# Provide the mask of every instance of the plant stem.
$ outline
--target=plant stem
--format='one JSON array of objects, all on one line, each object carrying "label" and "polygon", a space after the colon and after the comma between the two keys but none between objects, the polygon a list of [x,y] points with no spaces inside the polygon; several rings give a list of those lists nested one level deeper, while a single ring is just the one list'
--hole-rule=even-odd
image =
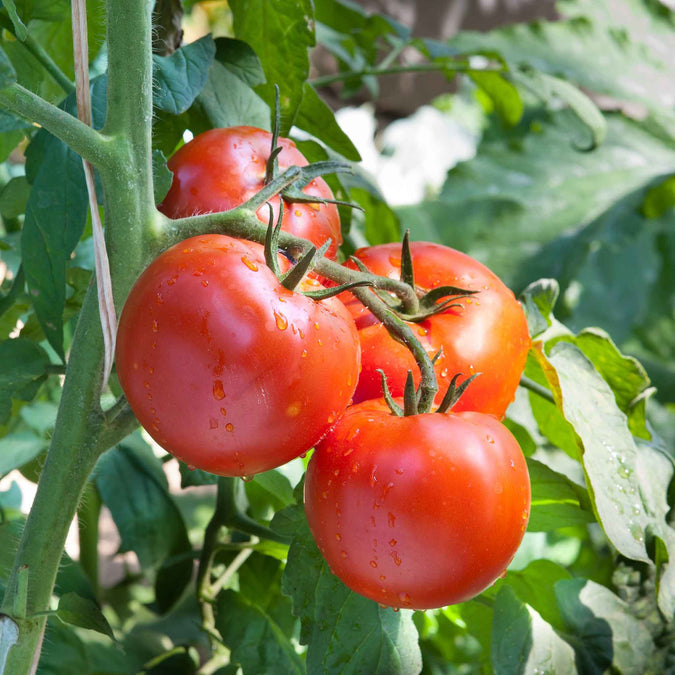
[{"label": "plant stem", "polygon": [[99,519],[102,503],[100,496],[93,482],[89,481],[86,486],[85,490],[77,510],[77,515],[80,553],[79,558],[80,565],[89,578],[98,597],[98,565],[99,561],[98,552]]},{"label": "plant stem", "polygon": [[18,84],[14,84],[0,90],[0,107],[43,127],[65,143],[82,157],[98,167],[109,161],[110,153],[109,140],[99,132],[84,124],[74,117]]},{"label": "plant stem", "polygon": [[520,381],[520,386],[533,392],[551,403],[555,403],[555,398],[550,390],[522,374]]},{"label": "plant stem", "polygon": [[97,442],[103,419],[98,403],[103,345],[98,315],[96,290],[93,285],[87,292],[75,333],[53,437],[42,472],[36,496],[25,526],[7,584],[2,611],[11,615],[22,573],[27,574],[28,589],[25,619],[15,619],[19,626],[20,640],[9,652],[5,672],[17,675],[28,673],[44,629],[45,617],[37,613],[48,611],[51,596],[67,533],[78,505],[83,489],[100,453]]}]

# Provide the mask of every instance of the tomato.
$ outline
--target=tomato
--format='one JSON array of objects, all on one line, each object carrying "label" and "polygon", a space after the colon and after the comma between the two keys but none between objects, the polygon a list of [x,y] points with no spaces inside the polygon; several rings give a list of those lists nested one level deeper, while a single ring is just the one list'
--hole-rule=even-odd
[{"label": "tomato", "polygon": [[[210,130],[200,134],[179,149],[168,161],[168,167],[174,173],[171,188],[158,208],[171,219],[204,213],[225,211],[240,205],[264,187],[267,160],[270,154],[272,133],[248,125]],[[334,259],[342,239],[338,212],[335,204],[301,203],[285,203],[282,229],[295,235],[309,240],[319,248],[329,237],[332,242],[325,257]],[[279,137],[278,143],[283,149],[277,158],[280,172],[293,165],[305,167],[308,163],[291,140]],[[323,199],[333,199],[333,193],[321,177],[312,180],[303,190],[306,194]],[[264,204],[258,211],[258,216],[263,223],[269,222],[269,208]],[[276,195],[270,201],[278,217],[279,199]]]},{"label": "tomato", "polygon": [[[188,464],[216,474],[235,476],[251,475],[281,465],[311,448],[337,419],[351,399],[359,372],[359,351],[357,333],[351,317],[336,297],[319,302],[283,287],[265,263],[263,246],[222,235],[206,235],[188,239],[160,254],[140,276],[129,295],[120,318],[116,352],[118,378],[132,408],[142,425],[163,448]],[[316,290],[322,288],[314,279],[303,280],[301,290]]]},{"label": "tomato", "polygon": [[[514,397],[525,363],[530,344],[527,322],[523,311],[513,294],[495,274],[472,257],[443,245],[414,241],[411,246],[416,285],[420,292],[447,285],[478,291],[476,295],[456,300],[453,307],[420,322],[409,324],[429,355],[433,357],[442,346],[443,350],[435,366],[439,387],[439,401],[454,375],[461,372],[465,377],[481,372],[456,405],[454,411],[472,410],[489,413],[501,418]],[[411,353],[405,346],[392,339],[382,324],[352,294],[341,294],[356,321],[362,348],[362,371],[354,398],[355,402],[382,397],[381,377],[376,369],[383,369],[387,376],[390,389],[394,396],[402,396],[407,372],[411,369],[419,383],[419,370]],[[399,244],[385,244],[360,249],[354,254],[375,274],[396,278],[400,277],[401,252]]]},{"label": "tomato", "polygon": [[307,469],[304,491],[306,516],[312,533],[332,572],[354,591],[388,606],[418,609],[436,608],[471,599],[503,574],[521,542],[529,518],[530,484],[524,456],[512,434],[493,416],[475,412],[451,413],[429,413],[405,417],[392,415],[383,400],[371,400],[352,406],[314,451]]}]

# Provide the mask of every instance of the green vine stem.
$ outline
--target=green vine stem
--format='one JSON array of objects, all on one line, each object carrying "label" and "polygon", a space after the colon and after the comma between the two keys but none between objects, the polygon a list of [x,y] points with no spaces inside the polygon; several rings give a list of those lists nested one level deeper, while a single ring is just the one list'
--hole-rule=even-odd
[{"label": "green vine stem", "polygon": [[555,398],[550,390],[522,374],[519,385],[531,391],[546,400],[552,403],[555,403]]}]

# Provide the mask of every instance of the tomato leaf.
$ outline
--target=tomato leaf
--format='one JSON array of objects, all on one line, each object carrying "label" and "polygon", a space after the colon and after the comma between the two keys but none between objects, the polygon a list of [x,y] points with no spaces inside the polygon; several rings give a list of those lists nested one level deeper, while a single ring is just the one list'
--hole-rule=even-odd
[{"label": "tomato leaf", "polygon": [[300,617],[302,623],[301,642],[308,644],[307,663],[308,672],[339,672],[347,674],[366,672],[376,674],[407,675],[421,670],[421,658],[417,634],[410,611],[395,612],[388,608],[380,608],[377,604],[351,591],[330,572],[311,535],[301,506],[291,506],[277,513],[272,524],[274,529],[293,538],[282,583],[282,591],[292,598],[294,615]]},{"label": "tomato leaf", "polygon": [[528,531],[550,531],[559,528],[569,527],[586,524],[595,520],[590,501],[585,488],[575,483],[561,473],[555,471],[544,464],[532,458],[527,458],[532,490],[530,519],[528,525]]},{"label": "tomato leaf", "polygon": [[168,490],[161,466],[148,447],[135,436],[123,444],[105,454],[97,464],[96,483],[104,503],[109,508],[122,540],[123,547],[136,553],[143,569],[159,569],[156,595],[160,611],[167,611],[182,594],[191,577],[193,565],[192,557],[188,554],[192,550],[183,518]]},{"label": "tomato leaf", "polygon": [[520,299],[526,314],[529,328],[530,336],[534,337],[540,334],[550,327],[553,311],[559,295],[559,283],[554,279],[540,279],[529,284],[521,294]]},{"label": "tomato leaf", "polygon": [[650,656],[654,646],[646,626],[630,614],[628,605],[603,586],[585,579],[571,579],[558,581],[555,586],[555,592],[566,629],[575,648],[577,672],[606,672],[611,666],[619,672],[646,672]]},{"label": "tomato leaf", "polygon": [[0,439],[0,477],[4,476],[13,470],[22,467],[40,454],[48,445],[47,441],[31,432],[26,430],[13,433]]},{"label": "tomato leaf", "polygon": [[223,37],[215,39],[216,49],[215,60],[224,66],[241,81],[251,87],[260,85],[266,82],[265,74],[260,60],[250,45],[241,40]]},{"label": "tomato leaf", "polygon": [[577,672],[573,665],[574,651],[537,612],[519,599],[511,588],[503,586],[497,595],[495,601],[491,651],[491,661],[495,674],[551,672],[563,675],[572,675]]},{"label": "tomato leaf", "polygon": [[361,156],[349,137],[340,128],[331,109],[319,96],[316,91],[309,83],[305,83],[304,94],[295,123],[296,126],[320,139],[330,147],[348,160],[357,162],[361,160]]},{"label": "tomato leaf", "polygon": [[111,626],[101,611],[100,607],[90,599],[84,598],[73,592],[69,592],[61,596],[56,614],[63,622],[84,628],[91,629],[115,639]]},{"label": "tomato leaf", "polygon": [[36,343],[26,339],[16,338],[0,342],[0,425],[8,422],[11,411],[12,398],[28,401],[32,400],[39,388],[46,379],[46,369],[49,364],[49,358],[45,351]]},{"label": "tomato leaf", "polygon": [[155,149],[152,154],[153,164],[153,186],[155,203],[158,204],[164,199],[171,186],[173,175],[167,166],[167,159],[161,150]]},{"label": "tomato leaf", "polygon": [[161,110],[175,114],[179,114],[188,110],[206,82],[209,70],[216,53],[216,48],[211,35],[202,38],[179,49],[167,57],[153,55],[154,70],[153,79],[156,84],[154,89],[153,102],[155,106]]},{"label": "tomato leaf", "polygon": [[273,85],[278,84],[280,90],[281,112],[281,136],[287,136],[294,122],[304,94],[304,84],[309,72],[309,60],[308,49],[315,44],[313,17],[314,13],[311,0],[277,0],[274,4],[261,0],[232,0],[229,4],[234,16],[234,29],[236,37],[246,42],[253,48],[260,59],[266,76],[266,84],[259,87],[258,91],[269,107],[273,108],[275,94]]},{"label": "tomato leaf", "polygon": [[524,104],[516,87],[502,73],[476,70],[470,72],[469,76],[480,89],[489,97],[501,119],[509,126],[515,126],[521,119],[524,109]]},{"label": "tomato leaf", "polygon": [[299,675],[305,671],[302,660],[295,650],[289,638],[266,612],[241,593],[229,589],[219,594],[216,606],[216,626],[223,638],[223,642],[231,649],[231,661],[239,664],[244,675],[256,675],[263,672],[295,673]]}]

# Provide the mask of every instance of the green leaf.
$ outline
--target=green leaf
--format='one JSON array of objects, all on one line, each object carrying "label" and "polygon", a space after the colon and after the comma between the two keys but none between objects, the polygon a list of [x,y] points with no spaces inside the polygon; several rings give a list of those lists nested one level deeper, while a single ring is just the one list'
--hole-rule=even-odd
[{"label": "green leaf", "polygon": [[197,98],[196,108],[208,121],[210,127],[226,127],[244,125],[250,125],[265,129],[270,129],[270,115],[268,106],[253,89],[232,70],[218,61],[214,61],[208,72],[208,77],[205,85]]},{"label": "green leaf", "polygon": [[4,218],[15,218],[24,213],[30,192],[30,186],[25,176],[19,176],[11,179],[2,189],[0,193],[0,214]]},{"label": "green leaf", "polygon": [[475,70],[469,73],[470,77],[479,88],[486,93],[494,105],[495,109],[506,125],[513,126],[519,122],[523,114],[524,106],[520,95],[516,87],[501,73]]},{"label": "green leaf", "polygon": [[612,666],[621,673],[644,673],[654,646],[646,626],[631,615],[628,605],[606,588],[589,580],[573,579],[556,582],[555,592],[567,632],[571,634],[576,654],[576,665],[579,673],[604,673]]},{"label": "green leaf", "polygon": [[19,41],[25,41],[28,33],[26,26],[18,15],[16,6],[14,0],[2,0],[2,4],[7,11],[14,28],[15,35]]},{"label": "green leaf", "polygon": [[209,70],[216,53],[216,48],[212,37],[208,35],[179,49],[167,57],[153,55],[154,72],[153,79],[155,86],[153,90],[153,103],[159,109],[176,115],[188,110],[206,82]]},{"label": "green leaf", "polygon": [[528,469],[530,477],[532,490],[530,519],[528,525],[528,531],[550,531],[555,529],[587,524],[595,520],[589,498],[585,488],[575,483],[562,474],[555,471],[544,464],[532,458],[527,458]]},{"label": "green leaf", "polygon": [[0,89],[3,89],[17,82],[17,75],[15,70],[4,49],[0,46]]},{"label": "green leaf", "polygon": [[221,37],[215,40],[216,48],[215,60],[222,65],[240,80],[251,88],[265,83],[265,74],[259,59],[255,52],[248,43],[239,40]]},{"label": "green leaf", "polygon": [[577,674],[573,662],[574,654],[573,650],[536,611],[519,600],[511,588],[505,586],[500,589],[495,600],[491,656],[491,661],[495,675],[518,675],[526,673],[554,673],[558,675]]},{"label": "green leaf", "polygon": [[[66,299],[66,266],[71,254],[81,237],[87,220],[88,197],[81,158],[55,137],[42,130],[35,137],[26,151],[26,174],[32,186],[26,209],[26,215],[22,233],[23,266],[35,312],[45,335],[59,356],[64,360],[63,337],[63,312]],[[93,124],[99,130],[105,121],[106,77],[98,77],[91,85]],[[76,99],[72,94],[60,106],[68,113],[76,115]]]},{"label": "green leaf", "polygon": [[235,36],[249,44],[261,60],[267,83],[259,87],[259,93],[271,109],[274,103],[274,84],[280,87],[281,135],[287,135],[295,121],[304,93],[304,85],[309,73],[309,60],[308,49],[314,46],[314,13],[311,0],[277,0],[273,3],[262,0],[231,0],[229,5],[233,13]]},{"label": "green leaf", "polygon": [[645,196],[642,208],[643,214],[648,218],[659,218],[667,213],[667,211],[675,207],[675,176],[670,176],[660,183],[649,189]]},{"label": "green leaf", "polygon": [[652,521],[643,500],[652,490],[642,484],[636,471],[638,451],[628,428],[626,417],[617,407],[613,392],[581,351],[572,344],[561,342],[554,346],[547,361],[554,370],[557,383],[549,373],[549,383],[558,392],[562,414],[575,430],[583,449],[583,464],[589,489],[597,516],[607,536],[620,553],[634,560],[648,561],[645,545],[645,530]]},{"label": "green leaf", "polygon": [[304,94],[295,123],[297,127],[311,134],[325,143],[335,151],[347,159],[356,162],[361,161],[361,156],[352,142],[339,126],[331,109],[320,97],[315,90],[309,83],[305,83]]},{"label": "green leaf", "polygon": [[223,642],[231,651],[231,661],[239,664],[244,675],[257,675],[264,672],[287,674],[297,673],[298,675],[305,672],[302,660],[295,650],[289,638],[266,612],[242,594],[227,589],[219,594],[216,606],[216,626],[223,638]]},{"label": "green leaf", "polygon": [[525,84],[546,100],[556,97],[565,102],[591,133],[591,143],[577,143],[577,148],[586,151],[592,150],[601,145],[606,136],[607,124],[603,115],[593,101],[575,86],[564,80],[546,74],[533,69],[528,68],[521,75],[519,81]]},{"label": "green leaf", "polygon": [[167,163],[167,159],[161,150],[155,149],[152,154],[153,164],[153,187],[155,204],[159,204],[162,201],[170,189],[173,178],[173,174],[168,168]]},{"label": "green leaf", "polygon": [[531,283],[525,288],[521,294],[520,299],[527,318],[530,336],[534,337],[545,331],[550,326],[554,308],[558,298],[559,292],[559,285],[555,279],[541,279]]},{"label": "green leaf", "polygon": [[308,644],[307,661],[308,672],[374,673],[406,675],[419,672],[422,666],[417,634],[410,611],[394,612],[349,590],[329,570],[310,534],[301,506],[291,506],[275,515],[272,525],[278,531],[293,537],[282,582],[282,591],[292,598],[294,615],[299,617],[302,623],[301,642]]},{"label": "green leaf", "polygon": [[48,443],[45,439],[39,437],[29,431],[18,431],[0,439],[0,477],[7,475],[10,471],[20,468],[35,458],[47,447]]},{"label": "green leaf", "polygon": [[57,611],[57,615],[63,622],[84,628],[94,630],[108,636],[114,640],[115,638],[111,626],[101,611],[100,607],[96,603],[89,599],[80,596],[73,592],[64,594],[60,599]]},{"label": "green leaf", "polygon": [[49,358],[45,351],[37,344],[29,340],[17,338],[0,342],[0,424],[6,424],[9,419],[13,398],[25,401],[31,401],[46,378],[46,369],[49,364]]},{"label": "green leaf", "polygon": [[181,477],[181,487],[183,488],[193,486],[215,485],[218,481],[218,476],[202,470],[200,469],[188,469],[187,465],[180,461],[179,466]]},{"label": "green leaf", "polygon": [[103,455],[97,466],[95,474],[96,483],[104,503],[109,509],[122,540],[123,547],[136,553],[143,569],[156,570],[165,565],[158,578],[171,581],[171,585],[161,587],[157,593],[157,600],[161,611],[166,611],[180,597],[191,577],[193,565],[191,554],[192,550],[183,518],[168,490],[161,464],[143,442],[127,442]]},{"label": "green leaf", "polygon": [[519,23],[485,33],[463,31],[450,41],[450,45],[463,52],[490,51],[499,53],[513,68],[525,65],[556,77],[561,75],[587,90],[615,98],[618,105],[627,101],[635,101],[651,109],[657,108],[672,109],[672,99],[669,94],[675,74],[675,66],[669,55],[675,52],[675,37],[672,30],[673,12],[661,3],[605,0],[567,0],[556,7],[562,16],[554,21],[537,20],[531,23]]}]

